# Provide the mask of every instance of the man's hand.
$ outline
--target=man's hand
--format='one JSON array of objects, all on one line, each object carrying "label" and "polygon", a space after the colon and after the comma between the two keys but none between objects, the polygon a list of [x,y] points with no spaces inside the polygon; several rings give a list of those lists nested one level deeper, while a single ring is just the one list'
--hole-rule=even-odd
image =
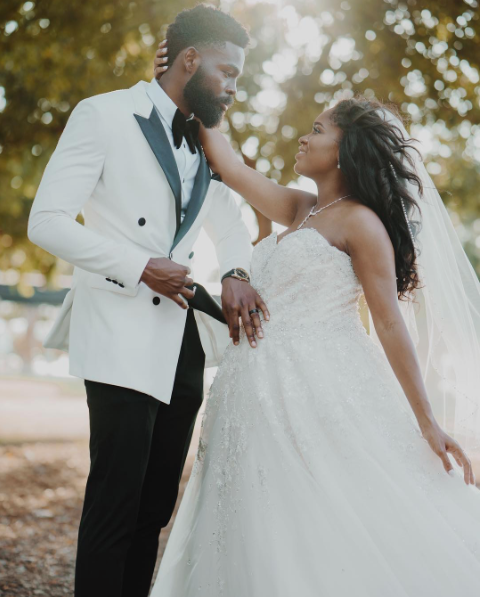
[{"label": "man's hand", "polygon": [[222,304],[223,312],[229,327],[231,337],[235,346],[239,344],[239,332],[240,328],[239,319],[241,317],[250,345],[256,349],[256,336],[261,339],[264,336],[258,312],[250,314],[253,309],[258,309],[262,311],[265,321],[269,320],[269,312],[265,303],[251,285],[245,281],[238,280],[232,277],[228,277],[223,280],[222,285]]},{"label": "man's hand", "polygon": [[155,292],[163,295],[177,303],[182,309],[187,309],[188,305],[179,295],[189,299],[194,297],[194,292],[185,287],[193,284],[193,280],[188,277],[190,269],[167,258],[151,258],[148,263],[140,279]]}]

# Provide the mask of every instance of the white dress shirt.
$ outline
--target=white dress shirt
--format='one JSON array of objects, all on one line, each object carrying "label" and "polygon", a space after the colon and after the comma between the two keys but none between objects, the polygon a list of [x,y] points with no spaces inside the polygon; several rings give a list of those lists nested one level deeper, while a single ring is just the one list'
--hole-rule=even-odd
[{"label": "white dress shirt", "polygon": [[200,157],[198,151],[194,154],[192,154],[184,137],[179,149],[175,147],[172,129],[172,123],[177,107],[176,105],[160,86],[154,77],[149,85],[147,93],[155,107],[163,125],[172,148],[177,165],[181,181],[182,195],[182,202],[181,221],[184,219],[187,208],[190,201],[195,179],[200,163]]}]

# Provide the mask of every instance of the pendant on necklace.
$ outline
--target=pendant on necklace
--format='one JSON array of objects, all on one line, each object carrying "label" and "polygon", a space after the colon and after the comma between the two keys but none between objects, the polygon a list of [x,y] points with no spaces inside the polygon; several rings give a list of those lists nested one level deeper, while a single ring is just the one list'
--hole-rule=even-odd
[{"label": "pendant on necklace", "polygon": [[320,212],[334,204],[352,195],[349,195],[351,194],[344,196],[339,198],[325,206],[324,206],[317,210],[315,210],[313,206],[310,210],[310,211],[303,221],[300,224],[297,228],[299,231],[309,218],[320,213]]}]

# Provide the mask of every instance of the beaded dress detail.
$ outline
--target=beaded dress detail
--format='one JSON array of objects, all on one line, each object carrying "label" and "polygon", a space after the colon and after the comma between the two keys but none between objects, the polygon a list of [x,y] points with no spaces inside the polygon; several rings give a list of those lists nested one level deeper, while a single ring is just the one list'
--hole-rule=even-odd
[{"label": "beaded dress detail", "polygon": [[381,348],[367,335],[357,310],[362,289],[348,255],[329,244],[315,229],[305,227],[278,240],[275,232],[258,244],[253,253],[252,284],[267,303],[272,318],[264,324],[265,336],[253,350],[243,335],[238,346],[228,346],[207,400],[197,457],[150,597],[446,597],[479,595],[479,490],[465,484],[457,464],[455,477],[450,477],[423,437],[400,386]]}]

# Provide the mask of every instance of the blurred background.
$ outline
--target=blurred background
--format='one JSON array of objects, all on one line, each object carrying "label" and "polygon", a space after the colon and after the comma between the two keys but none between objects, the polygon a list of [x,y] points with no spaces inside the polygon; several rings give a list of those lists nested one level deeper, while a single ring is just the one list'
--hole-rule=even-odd
[{"label": "blurred background", "polygon": [[[82,382],[68,376],[68,355],[41,346],[70,283],[71,267],[32,245],[26,235],[28,216],[42,173],[74,106],[85,97],[131,86],[141,79],[151,80],[154,51],[176,13],[197,3],[183,0],[69,0],[22,1],[2,0],[0,7],[0,594],[5,595],[65,595],[71,593],[76,532],[88,466],[87,451],[88,419]],[[296,176],[293,169],[298,137],[308,131],[315,116],[341,98],[358,93],[396,103],[409,122],[408,129],[420,142],[421,150],[471,262],[479,275],[479,4],[474,0],[343,0],[240,0],[215,3],[248,26],[252,39],[236,99],[222,127],[248,164],[280,183],[310,188],[310,182]],[[195,250],[194,277],[216,293],[219,289],[214,250],[203,234]],[[276,227],[239,200],[254,243],[266,236]]]}]

